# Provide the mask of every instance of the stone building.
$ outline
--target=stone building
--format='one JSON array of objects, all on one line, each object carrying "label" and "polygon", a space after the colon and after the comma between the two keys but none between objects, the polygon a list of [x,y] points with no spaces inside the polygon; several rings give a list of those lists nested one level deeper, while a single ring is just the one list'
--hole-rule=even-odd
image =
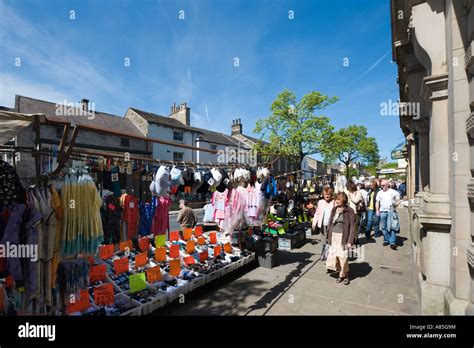
[{"label": "stone building", "polygon": [[[250,147],[237,139],[225,134],[202,128],[192,127],[190,123],[190,109],[185,102],[178,106],[172,105],[170,116],[164,116],[134,108],[129,108],[124,117],[132,122],[141,131],[142,135],[151,138],[156,138],[167,141],[181,144],[194,148],[186,148],[169,145],[157,144],[153,144],[153,158],[161,160],[194,162],[208,164],[222,164],[232,162],[251,163],[252,159],[250,156],[243,156],[250,152]],[[217,153],[199,150],[195,148],[200,148],[208,150],[217,151]],[[242,154],[239,162],[236,158],[239,152]]]},{"label": "stone building", "polygon": [[406,138],[407,146],[407,188],[414,261],[420,270],[419,279],[423,314],[474,314],[474,187],[472,176],[474,169],[474,117],[472,111],[474,107],[474,59],[472,47],[474,35],[474,14],[473,1],[463,0],[391,0],[391,14],[393,57],[398,66],[398,79],[400,94],[400,115],[400,126]]},{"label": "stone building", "polygon": [[[123,117],[90,110],[87,100],[83,99],[80,109],[74,107],[17,95],[15,99],[14,111],[26,114],[32,114],[36,113],[43,114],[40,130],[42,148],[46,150],[57,149],[63,133],[63,126],[46,123],[45,120],[52,121],[67,122],[73,125],[77,124],[96,126],[110,130],[141,136],[140,130],[131,122]],[[148,142],[143,140],[133,139],[118,135],[98,133],[86,130],[79,130],[74,149],[78,150],[83,149],[123,153],[129,152],[131,156],[150,157],[151,153]],[[35,162],[33,156],[28,153],[21,153],[17,165],[17,171],[20,177],[27,181],[35,176]],[[32,124],[18,134],[11,143],[18,147],[33,147],[35,134]],[[49,172],[56,168],[57,163],[56,157],[45,155],[41,157],[41,173]],[[69,139],[73,132],[69,131]]]}]

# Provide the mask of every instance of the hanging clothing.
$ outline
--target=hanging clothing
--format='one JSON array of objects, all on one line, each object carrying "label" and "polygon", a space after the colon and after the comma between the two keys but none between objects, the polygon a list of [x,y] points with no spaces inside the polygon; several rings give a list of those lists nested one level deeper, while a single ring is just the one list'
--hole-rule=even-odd
[{"label": "hanging clothing", "polygon": [[203,222],[214,222],[214,215],[215,211],[214,206],[210,203],[208,204],[206,204],[203,209],[204,209],[204,213]]},{"label": "hanging clothing", "polygon": [[141,202],[139,203],[140,209],[140,222],[139,233],[142,237],[143,236],[150,234],[151,230],[151,227],[156,207],[156,197],[153,197],[151,203],[147,203]]},{"label": "hanging clothing", "polygon": [[13,204],[18,203],[25,203],[26,194],[25,190],[21,184],[20,180],[16,171],[10,164],[0,159],[0,207],[7,207]]},{"label": "hanging clothing", "polygon": [[118,201],[114,195],[110,194],[103,198],[103,203],[101,209],[101,214],[104,237],[104,244],[118,244],[121,240],[120,232],[121,224],[121,220],[122,210],[120,205]]},{"label": "hanging clothing", "polygon": [[[16,245],[23,245],[27,244],[33,246],[38,244],[38,232],[37,228],[42,218],[41,214],[32,204],[15,204],[12,208],[4,232],[3,237],[0,241],[4,246],[7,242]],[[32,258],[21,258],[15,257],[13,258],[7,258],[7,265],[8,271],[15,281],[16,287],[25,286],[25,290],[31,295],[35,293],[37,282],[36,278],[37,264]]]},{"label": "hanging clothing", "polygon": [[217,222],[220,228],[222,225],[225,215],[225,209],[227,202],[228,191],[227,189],[223,192],[216,191],[213,193],[212,200],[212,204],[214,208],[214,215],[213,220]]},{"label": "hanging clothing", "polygon": [[123,214],[122,219],[125,225],[127,233],[127,239],[131,239],[136,236],[138,232],[139,222],[139,208],[138,199],[132,195],[124,194],[121,198],[121,205],[123,210]]},{"label": "hanging clothing", "polygon": [[100,214],[100,208],[102,205],[102,200],[90,176],[85,176],[78,178],[72,174],[71,177],[66,179],[65,183],[61,192],[62,204],[64,208],[64,215],[63,232],[61,238],[61,256],[72,256],[80,253],[94,255],[97,253],[98,247],[103,241],[103,233],[102,220]]},{"label": "hanging clothing", "polygon": [[56,231],[54,243],[53,253],[53,257],[51,263],[51,282],[50,284],[51,288],[55,288],[56,280],[56,274],[58,265],[60,261],[60,244],[62,229],[62,223],[64,212],[59,193],[53,188],[51,188],[51,205],[55,212],[56,224]]},{"label": "hanging clothing", "polygon": [[155,215],[154,215],[151,228],[151,232],[155,235],[161,235],[166,234],[166,231],[169,230],[169,210],[172,202],[170,196],[161,196],[158,200],[157,207],[155,211]]}]

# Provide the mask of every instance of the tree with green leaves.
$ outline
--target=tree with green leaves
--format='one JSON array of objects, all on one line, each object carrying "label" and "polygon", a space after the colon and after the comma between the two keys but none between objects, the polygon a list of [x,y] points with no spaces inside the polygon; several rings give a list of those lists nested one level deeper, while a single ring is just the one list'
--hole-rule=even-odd
[{"label": "tree with green leaves", "polygon": [[330,105],[338,101],[339,97],[330,97],[322,94],[316,91],[312,91],[306,94],[298,101],[296,95],[291,91],[286,88],[283,92],[279,93],[277,97],[273,102],[271,106],[271,114],[266,118],[258,120],[254,132],[260,135],[261,140],[265,139],[268,143],[260,142],[255,147],[256,149],[263,158],[268,158],[276,155],[288,159],[293,166],[299,169],[305,156],[327,152],[332,134],[333,128],[328,117],[315,114]]},{"label": "tree with green leaves", "polygon": [[334,132],[333,133],[330,141],[330,145],[324,154],[325,162],[330,163],[335,160],[338,160],[346,166],[346,176],[349,180],[349,171],[350,165],[359,162],[364,165],[370,166],[378,164],[379,156],[378,146],[375,138],[367,136],[367,127],[352,125],[346,128],[342,128]]}]

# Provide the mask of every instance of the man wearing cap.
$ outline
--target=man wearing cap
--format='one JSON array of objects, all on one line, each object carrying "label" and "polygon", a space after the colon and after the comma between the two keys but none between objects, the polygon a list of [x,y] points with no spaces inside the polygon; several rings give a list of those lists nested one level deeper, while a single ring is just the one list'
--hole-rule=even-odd
[{"label": "man wearing cap", "polygon": [[376,200],[376,213],[380,218],[380,228],[382,231],[384,239],[383,245],[386,246],[390,244],[390,247],[394,250],[396,250],[396,231],[392,230],[388,223],[388,218],[391,211],[395,209],[400,203],[400,196],[398,191],[389,188],[389,183],[386,179],[381,181],[382,190],[377,193]]}]

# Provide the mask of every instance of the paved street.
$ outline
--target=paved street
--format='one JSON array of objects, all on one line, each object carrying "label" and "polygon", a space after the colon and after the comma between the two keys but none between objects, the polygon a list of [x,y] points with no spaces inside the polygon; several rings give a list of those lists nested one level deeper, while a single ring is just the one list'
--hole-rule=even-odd
[{"label": "paved street", "polygon": [[382,245],[382,238],[378,238],[376,242],[364,246],[364,260],[350,262],[351,282],[349,286],[336,283],[336,279],[327,274],[324,265],[319,259],[321,247],[316,236],[301,247],[290,252],[279,252],[279,266],[271,269],[254,266],[243,269],[228,277],[200,289],[195,294],[187,294],[184,305],[177,302],[160,309],[156,314],[173,315],[415,315],[420,314],[420,305],[417,287],[416,269],[411,260],[411,249],[406,208],[401,208],[401,232],[398,239],[399,248],[396,252]]}]

